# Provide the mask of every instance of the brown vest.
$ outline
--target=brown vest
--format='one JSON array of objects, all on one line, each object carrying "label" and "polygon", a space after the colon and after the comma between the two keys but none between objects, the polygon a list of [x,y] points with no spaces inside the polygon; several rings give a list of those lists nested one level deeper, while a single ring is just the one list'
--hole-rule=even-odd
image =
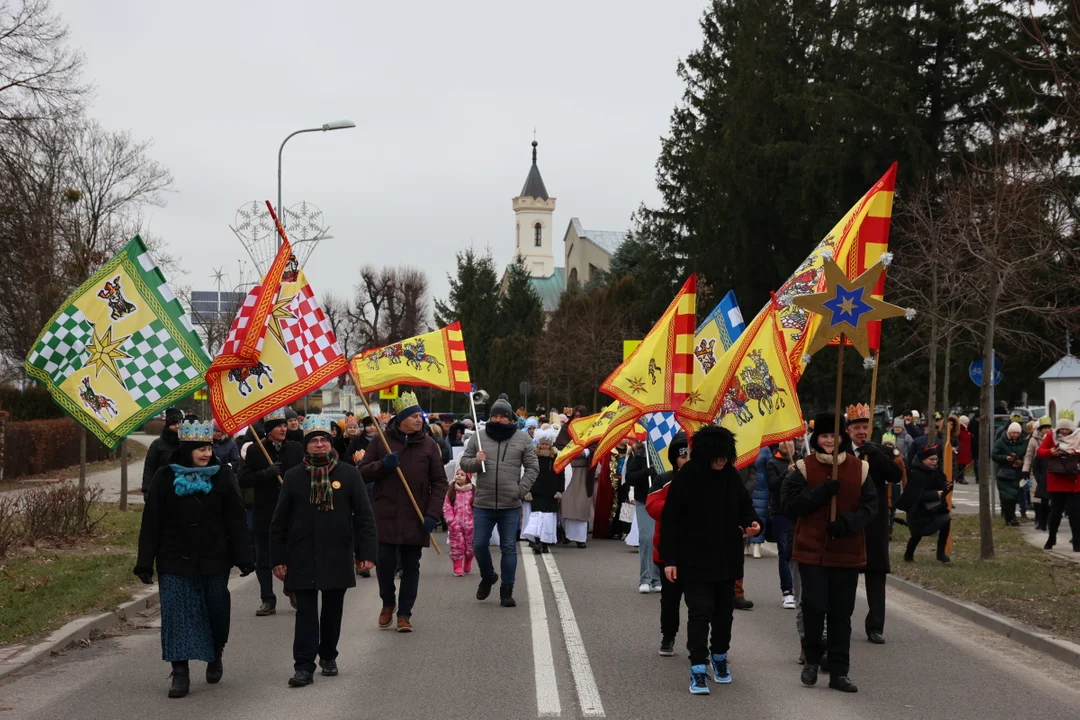
[{"label": "brown vest", "polygon": [[[792,556],[797,562],[827,567],[850,568],[863,568],[866,564],[866,549],[863,531],[843,537],[830,537],[827,531],[831,502],[827,502],[811,514],[798,518],[795,530]],[[850,453],[842,454],[839,469],[840,488],[837,497],[837,513],[854,512],[859,508],[863,484],[867,477],[867,464]],[[818,487],[832,478],[831,463],[822,463],[815,455],[798,462],[797,467],[806,479],[810,488]]]}]

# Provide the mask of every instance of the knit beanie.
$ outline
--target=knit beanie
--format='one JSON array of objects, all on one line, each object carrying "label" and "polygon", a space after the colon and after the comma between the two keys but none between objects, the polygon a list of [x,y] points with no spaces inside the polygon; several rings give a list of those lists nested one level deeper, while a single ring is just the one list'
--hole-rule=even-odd
[{"label": "knit beanie", "polygon": [[920,460],[924,460],[932,456],[937,456],[940,449],[938,445],[927,445],[920,450],[917,454],[917,456]]},{"label": "knit beanie", "polygon": [[685,433],[680,430],[672,439],[667,448],[667,453],[669,465],[671,469],[675,469],[677,466],[676,462],[678,457],[687,455],[688,447],[687,437]]},{"label": "knit beanie", "polygon": [[1006,434],[1011,433],[1017,433],[1022,434],[1023,431],[1021,425],[1017,422],[1013,421],[1015,422],[1011,422],[1006,431]]},{"label": "knit beanie", "polygon": [[967,428],[969,427],[970,419],[967,415],[961,415],[959,418],[959,423],[962,427]]},{"label": "knit beanie", "polygon": [[175,424],[180,424],[184,418],[184,414],[179,408],[170,408],[166,410],[165,417],[165,425],[167,426]]},{"label": "knit beanie", "polygon": [[503,392],[491,407],[489,413],[489,417],[501,416],[512,419],[514,418],[514,412],[507,395]]},{"label": "knit beanie", "polygon": [[1066,409],[1059,412],[1056,429],[1068,429],[1074,431],[1076,430],[1075,414],[1072,410]]}]

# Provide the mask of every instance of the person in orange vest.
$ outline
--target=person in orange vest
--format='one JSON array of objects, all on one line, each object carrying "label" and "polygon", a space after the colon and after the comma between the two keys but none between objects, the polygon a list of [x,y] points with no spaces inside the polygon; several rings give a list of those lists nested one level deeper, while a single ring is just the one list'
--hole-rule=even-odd
[{"label": "person in orange vest", "polygon": [[[798,564],[802,587],[802,603],[805,627],[803,642],[806,663],[800,674],[804,685],[815,686],[823,650],[820,641],[828,621],[826,645],[830,666],[829,688],[851,693],[858,691],[849,677],[851,625],[860,570],[866,567],[867,557],[864,529],[877,517],[878,499],[874,483],[868,480],[870,465],[853,455],[847,433],[834,434],[836,418],[832,413],[816,416],[807,456],[795,463],[796,467],[783,481],[781,492],[785,512],[796,518],[792,556]],[[830,516],[834,498],[837,510],[835,520]],[[839,452],[834,467],[833,452],[838,444]]]}]

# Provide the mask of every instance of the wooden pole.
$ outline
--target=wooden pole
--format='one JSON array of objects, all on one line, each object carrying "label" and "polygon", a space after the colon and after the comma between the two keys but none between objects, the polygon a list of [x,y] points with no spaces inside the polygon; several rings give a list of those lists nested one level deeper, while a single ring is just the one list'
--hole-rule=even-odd
[{"label": "wooden pole", "polygon": [[[837,376],[835,400],[835,415],[833,460],[832,479],[838,479],[838,457],[840,449],[841,418],[842,412],[842,396],[844,361],[844,347],[846,339],[845,333],[841,333],[839,339],[837,367]],[[835,522],[837,518],[837,498],[834,494],[831,500],[830,509],[830,522]]]},{"label": "wooden pole", "polygon": [[80,449],[79,488],[82,489],[86,487],[87,467],[87,442],[86,429],[80,425],[80,430],[79,434],[80,442]]},{"label": "wooden pole", "polygon": [[[396,472],[422,524],[425,520],[424,516],[418,505],[412,492],[400,467],[396,467]],[[387,453],[393,452],[380,425],[376,419],[375,424],[378,434]],[[365,394],[361,390],[360,395],[369,416],[373,417],[371,409]],[[441,555],[441,551],[433,535],[428,535],[432,545],[437,554]]]},{"label": "wooden pole", "polygon": [[120,460],[120,487],[119,510],[125,513],[128,509],[128,465],[126,445],[126,438],[121,440],[118,447]]}]

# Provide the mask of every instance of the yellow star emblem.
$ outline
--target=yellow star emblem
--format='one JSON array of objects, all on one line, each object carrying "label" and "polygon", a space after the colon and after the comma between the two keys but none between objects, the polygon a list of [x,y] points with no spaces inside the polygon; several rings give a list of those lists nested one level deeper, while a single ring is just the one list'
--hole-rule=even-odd
[{"label": "yellow star emblem", "polygon": [[270,315],[270,320],[268,329],[278,341],[282,348],[287,350],[285,341],[283,335],[283,331],[280,320],[291,319],[295,319],[295,315],[288,307],[292,302],[296,296],[294,295],[287,298],[279,298],[272,309]]},{"label": "yellow star emblem", "polygon": [[884,265],[879,262],[855,279],[849,281],[842,269],[833,261],[824,262],[825,279],[825,292],[798,296],[793,299],[794,304],[821,316],[808,347],[807,353],[812,355],[838,337],[845,336],[864,358],[870,356],[868,330],[870,322],[904,315],[906,310],[874,297],[872,293],[884,269]]},{"label": "yellow star emblem", "polygon": [[628,381],[632,393],[646,393],[646,388],[643,379],[639,377],[640,378],[629,378]]},{"label": "yellow star emblem", "polygon": [[112,327],[111,325],[99,336],[95,327],[92,334],[92,339],[87,349],[90,354],[87,360],[87,367],[94,366],[96,379],[102,367],[106,369],[122,386],[123,384],[116,361],[122,359],[128,359],[132,357],[118,348],[131,336],[126,336],[113,340],[112,335]]}]

